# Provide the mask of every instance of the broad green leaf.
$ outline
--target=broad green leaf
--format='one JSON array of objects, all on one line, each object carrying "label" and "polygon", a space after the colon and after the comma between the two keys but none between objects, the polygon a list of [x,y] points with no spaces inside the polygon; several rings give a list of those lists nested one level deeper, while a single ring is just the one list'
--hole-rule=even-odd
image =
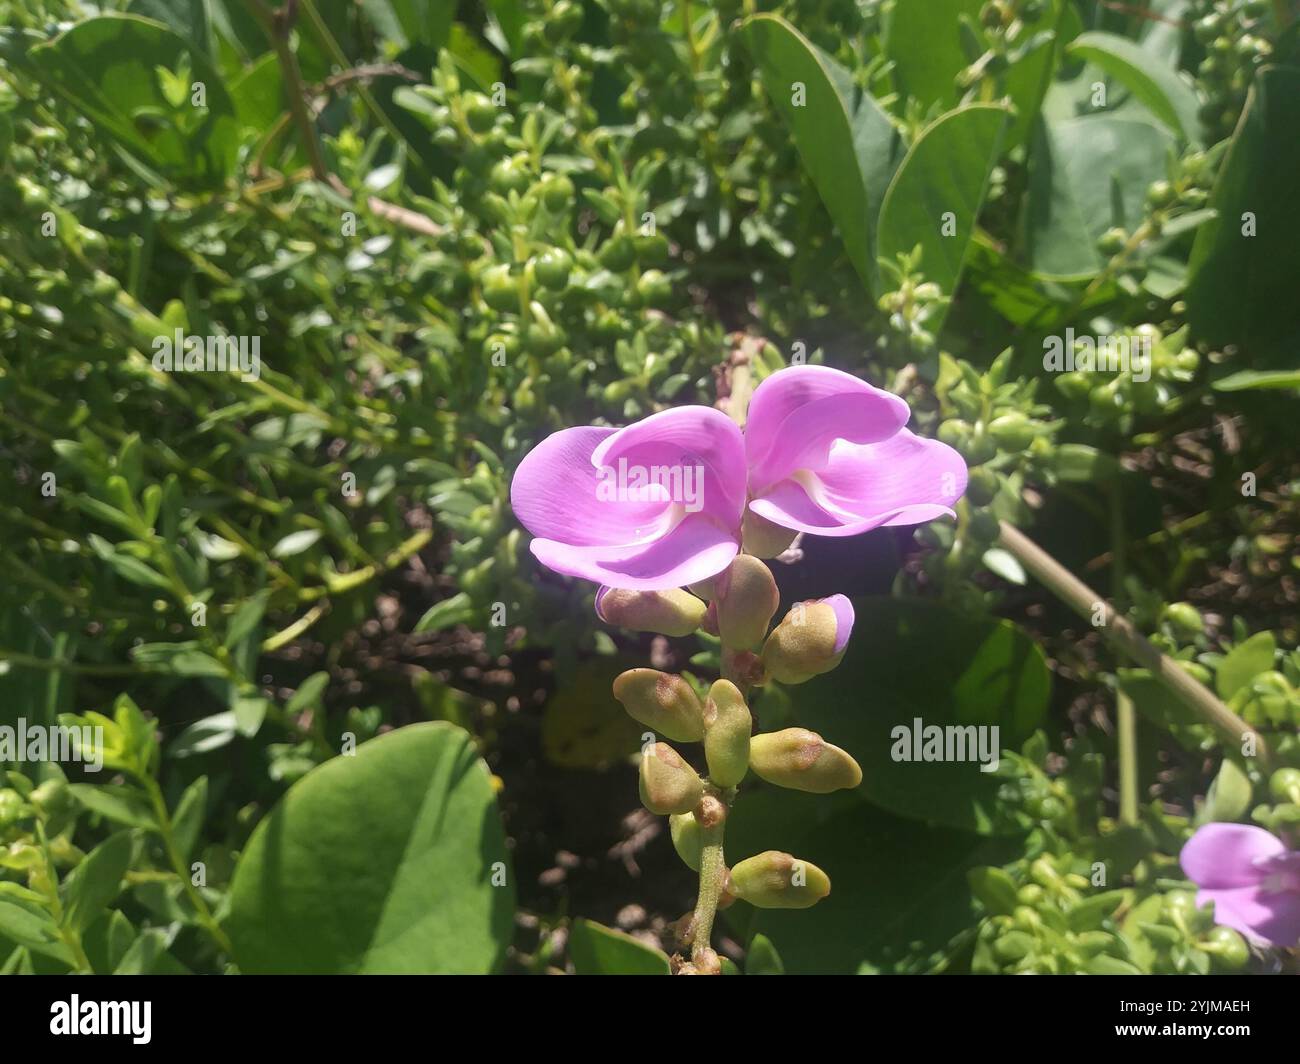
[{"label": "broad green leaf", "polygon": [[880,215],[878,255],[882,264],[910,251],[919,244],[922,250],[920,272],[950,295],[955,291],[1009,115],[1002,106],[977,104],[958,108],[940,117],[920,134],[896,173],[885,196]]},{"label": "broad green leaf", "polygon": [[772,788],[747,793],[729,816],[726,845],[728,864],[770,848],[788,852],[825,870],[831,881],[831,894],[807,910],[756,910],[737,902],[720,917],[746,934],[762,934],[771,941],[787,974],[919,974],[943,964],[953,951],[951,942],[975,924],[978,910],[967,876],[970,868],[1005,864],[1023,852],[1021,839],[985,836],[922,824],[854,799],[852,795],[812,795]]},{"label": "broad green leaf", "polygon": [[[1018,749],[1040,724],[1047,707],[1051,681],[1043,653],[1032,639],[1010,622],[966,616],[947,607],[923,601],[871,598],[855,600],[856,623],[847,653],[835,671],[789,689],[795,721],[847,750],[861,764],[864,779],[859,792],[871,801],[899,815],[984,834],[1020,832],[1025,822],[997,798],[1002,780],[978,761],[977,738],[983,731],[986,751],[997,759],[1003,749]],[[963,760],[924,760],[926,750],[913,742],[916,728],[951,729],[951,753]],[[991,749],[994,725],[998,728],[996,749]]]},{"label": "broad green leaf", "polygon": [[645,944],[624,932],[606,927],[596,922],[580,918],[572,922],[569,935],[569,954],[578,975],[668,975],[671,971],[668,957],[661,951]]},{"label": "broad green leaf", "polygon": [[1300,321],[1295,311],[1295,279],[1300,273],[1300,199],[1296,194],[1296,175],[1300,173],[1300,67],[1280,66],[1261,69],[1253,83],[1242,115],[1221,168],[1210,203],[1219,216],[1198,231],[1190,259],[1191,281],[1185,298],[1194,335],[1217,347],[1233,343],[1255,360],[1254,368],[1296,368]]},{"label": "broad green leaf", "polygon": [[142,932],[131,944],[112,974],[119,975],[166,975],[189,974],[187,969],[168,951],[169,935],[161,929],[149,928]]},{"label": "broad green leaf", "polygon": [[82,930],[89,926],[119,893],[132,856],[133,844],[130,832],[124,831],[111,836],[88,854],[68,875],[61,886],[62,901],[65,911],[65,919],[71,927]]},{"label": "broad green leaf", "polygon": [[1146,193],[1151,183],[1164,177],[1173,138],[1160,127],[1138,120],[1100,114],[1039,124],[1030,153],[1030,180],[1026,223],[1030,265],[1039,276],[1057,279],[1085,280],[1101,270],[1105,262],[1096,241],[1109,229],[1118,225],[1131,232],[1144,217]]},{"label": "broad green leaf", "polygon": [[[30,53],[36,75],[148,167],[165,177],[187,185],[210,187],[221,185],[234,169],[239,143],[234,107],[220,76],[207,57],[171,30],[157,22],[132,15],[109,14],[81,21],[48,43],[33,48]],[[167,101],[159,72],[184,72],[189,84],[203,83],[206,109],[192,107],[188,93],[179,107]]]},{"label": "broad green leaf", "polygon": [[805,167],[838,230],[851,262],[869,291],[875,288],[874,227],[888,184],[902,154],[902,137],[872,98],[855,87],[851,75],[778,16],[758,15],[745,22],[743,33],[767,91],[791,131]]},{"label": "broad green leaf", "polygon": [[465,731],[443,722],[410,725],[360,745],[352,756],[340,756],[317,768],[293,786],[254,832],[237,865],[231,889],[230,930],[239,967],[246,973],[487,973],[499,967],[513,930],[514,891],[505,841],[488,772]]},{"label": "broad green leaf", "polygon": [[1152,61],[1152,56],[1143,46],[1118,35],[1102,31],[1094,31],[1081,34],[1067,48],[1071,54],[1092,62],[1131,91],[1168,130],[1183,140],[1194,144],[1200,142],[1198,112],[1199,103],[1194,89],[1177,71]]},{"label": "broad green leaf", "polygon": [[1276,641],[1272,631],[1261,631],[1236,646],[1219,662],[1215,676],[1215,682],[1218,693],[1224,700],[1230,699],[1239,691],[1247,687],[1257,674],[1273,669],[1276,649]]},{"label": "broad green leaf", "polygon": [[893,64],[895,85],[901,95],[914,99],[925,108],[937,102],[949,109],[959,101],[962,91],[957,84],[957,76],[978,56],[968,55],[962,43],[962,15],[978,21],[982,0],[898,0],[889,19],[884,49]]}]

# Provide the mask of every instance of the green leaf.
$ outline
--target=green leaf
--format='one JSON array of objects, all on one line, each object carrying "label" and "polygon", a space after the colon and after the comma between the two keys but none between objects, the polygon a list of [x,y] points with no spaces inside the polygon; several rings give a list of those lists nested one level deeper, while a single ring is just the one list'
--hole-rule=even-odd
[{"label": "green leaf", "polygon": [[246,973],[487,973],[499,967],[513,931],[514,892],[505,841],[488,772],[465,731],[443,722],[410,725],[360,745],[352,756],[340,756],[317,768],[293,786],[254,832],[237,865],[231,889],[230,930],[239,967]]},{"label": "green leaf", "polygon": [[1199,811],[1196,820],[1197,825],[1212,822],[1231,822],[1241,820],[1252,806],[1253,788],[1249,778],[1241,766],[1230,758],[1225,758],[1221,763],[1219,771],[1207,792],[1205,802]]},{"label": "green leaf", "polygon": [[232,649],[259,629],[265,612],[270,591],[264,590],[252,596],[240,605],[233,615],[227,627],[223,645]]},{"label": "green leaf", "polygon": [[321,697],[329,682],[329,672],[321,671],[312,674],[302,681],[285,706],[285,714],[294,714],[319,705]]},{"label": "green leaf", "polygon": [[[239,129],[233,105],[221,77],[206,56],[162,24],[132,15],[108,14],[81,21],[56,38],[31,50],[32,72],[143,163],[161,175],[186,185],[219,187],[233,171],[239,147]],[[188,98],[175,111],[167,102],[157,68],[173,72],[188,68],[190,81],[204,84],[206,110],[193,107]]]},{"label": "green leaf", "polygon": [[569,954],[578,975],[667,975],[671,973],[669,959],[663,952],[647,945],[627,934],[592,921],[580,918],[573,921],[569,936]]},{"label": "green leaf", "polygon": [[124,831],[111,836],[93,850],[68,875],[60,888],[67,923],[79,931],[88,927],[118,894],[132,857],[133,845],[131,833]]},{"label": "green leaf", "polygon": [[208,781],[207,776],[200,776],[184,791],[172,814],[172,832],[177,851],[183,860],[187,860],[193,851],[200,837],[207,805]]},{"label": "green leaf", "polygon": [[745,958],[745,975],[785,975],[785,969],[778,952],[769,938],[762,934],[755,934],[748,947]]},{"label": "green leaf", "polygon": [[968,879],[973,891],[990,915],[1012,915],[1019,904],[1017,888],[1010,876],[1000,868],[992,867],[972,868],[968,873]]},{"label": "green leaf", "polygon": [[895,5],[889,24],[884,49],[893,65],[895,85],[901,95],[914,99],[924,108],[939,101],[946,109],[958,103],[960,92],[955,79],[976,57],[968,56],[962,45],[961,16],[978,19],[983,0],[904,0]]},{"label": "green leaf", "polygon": [[1183,140],[1194,144],[1199,142],[1198,100],[1194,89],[1175,69],[1153,63],[1151,54],[1139,44],[1118,35],[1101,31],[1083,33],[1066,48],[1071,54],[1092,62],[1104,72],[1123,84],[1171,132]]},{"label": "green leaf", "polygon": [[467,593],[459,592],[454,595],[435,604],[423,615],[414,628],[414,633],[420,633],[443,630],[472,619],[475,613],[475,606]]},{"label": "green leaf", "polygon": [[1235,391],[1280,389],[1285,390],[1300,389],[1300,369],[1276,371],[1257,371],[1245,370],[1234,373],[1214,382],[1212,386],[1216,391],[1231,392]]},{"label": "green leaf", "polygon": [[1101,270],[1106,261],[1096,243],[1108,229],[1118,226],[1132,232],[1144,217],[1147,189],[1151,183],[1164,177],[1173,139],[1163,128],[1138,120],[1099,114],[1053,122],[1039,122],[1030,154],[1027,235],[1031,267],[1042,277],[1065,280],[1087,280]]},{"label": "green leaf", "polygon": [[1276,641],[1272,631],[1264,631],[1256,634],[1233,648],[1219,663],[1215,675],[1215,683],[1219,696],[1226,701],[1232,698],[1238,691],[1246,688],[1257,675],[1273,669],[1276,651]]},{"label": "green leaf", "polygon": [[[1008,119],[1008,112],[1002,106],[975,104],[952,110],[927,127],[913,144],[888,189],[880,212],[878,257],[884,262],[922,246],[921,272],[950,295],[955,291]],[[952,235],[945,235],[945,223],[951,221]]]},{"label": "green leaf", "polygon": [[[1296,174],[1300,172],[1300,67],[1280,66],[1261,69],[1254,81],[1209,202],[1219,215],[1199,230],[1190,257],[1191,280],[1187,293],[1188,315],[1195,337],[1217,347],[1234,343],[1255,359],[1255,368],[1296,368],[1300,321],[1295,312],[1295,279],[1300,273],[1300,197],[1296,197]],[[1255,236],[1244,235],[1249,217],[1253,218]]]},{"label": "green leaf", "polygon": [[227,746],[239,732],[239,722],[234,710],[211,715],[188,726],[168,747],[167,751],[170,757],[181,758],[209,752]]},{"label": "green leaf", "polygon": [[156,829],[156,823],[149,803],[139,792],[120,786],[72,783],[70,789],[79,802],[88,810],[113,822],[130,827]]},{"label": "green leaf", "polygon": [[[996,758],[1003,749],[1018,749],[1042,722],[1050,692],[1050,675],[1041,649],[1011,622],[963,615],[947,607],[923,601],[871,598],[854,600],[857,622],[843,661],[834,671],[789,689],[795,720],[847,750],[861,765],[864,779],[858,793],[895,814],[984,834],[1020,832],[1026,823],[997,798],[1002,781],[977,760],[977,728],[985,728],[986,753],[998,727]],[[952,754],[966,758],[952,761],[918,760],[912,737],[918,717],[922,728],[952,729]],[[967,747],[957,750],[958,736]]]},{"label": "green leaf", "polygon": [[319,529],[305,529],[287,535],[280,539],[271,549],[270,553],[272,557],[279,558],[291,557],[305,551],[316,543],[324,533]]},{"label": "green leaf", "polygon": [[18,945],[61,961],[71,966],[73,962],[71,952],[59,936],[58,927],[49,914],[33,905],[6,898],[0,898],[0,935],[6,936]]},{"label": "green leaf", "polygon": [[[902,153],[901,136],[871,96],[856,88],[850,74],[782,19],[773,15],[756,15],[745,22],[743,33],[766,89],[790,129],[806,169],[841,236],[848,255],[868,291],[875,290],[875,224],[884,196]],[[803,105],[795,106],[795,86],[803,85]]]}]

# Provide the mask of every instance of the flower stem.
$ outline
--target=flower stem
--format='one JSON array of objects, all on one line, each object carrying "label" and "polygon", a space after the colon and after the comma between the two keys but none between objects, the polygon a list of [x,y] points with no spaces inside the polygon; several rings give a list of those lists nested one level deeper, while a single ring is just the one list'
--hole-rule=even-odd
[{"label": "flower stem", "polygon": [[699,890],[694,916],[692,956],[696,958],[702,950],[709,948],[714,920],[721,894],[726,871],[724,853],[725,815],[710,826],[701,825],[702,846],[699,873]]}]

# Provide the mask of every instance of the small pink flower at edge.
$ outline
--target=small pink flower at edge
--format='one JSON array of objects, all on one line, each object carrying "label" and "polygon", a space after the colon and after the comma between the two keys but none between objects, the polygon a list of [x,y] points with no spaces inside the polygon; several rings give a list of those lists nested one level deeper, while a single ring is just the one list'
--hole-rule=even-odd
[{"label": "small pink flower at edge", "polygon": [[1198,885],[1197,905],[1214,902],[1216,922],[1254,939],[1289,949],[1300,945],[1300,851],[1289,850],[1280,839],[1258,826],[1229,823],[1211,823],[1200,827],[1184,846],[1179,859],[1185,874]]}]

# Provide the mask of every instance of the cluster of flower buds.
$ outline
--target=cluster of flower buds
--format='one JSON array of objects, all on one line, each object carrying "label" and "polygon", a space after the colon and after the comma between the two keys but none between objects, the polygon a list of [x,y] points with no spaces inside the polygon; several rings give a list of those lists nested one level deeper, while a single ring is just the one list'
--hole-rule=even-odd
[{"label": "cluster of flower buds", "polygon": [[1272,45],[1265,35],[1268,31],[1269,0],[1199,0],[1198,6],[1202,12],[1193,25],[1195,38],[1206,50],[1197,72],[1197,82],[1207,101],[1202,107],[1199,115],[1214,141],[1231,135],[1244,104],[1255,70],[1272,55]]},{"label": "cluster of flower buds", "polygon": [[798,684],[833,668],[842,659],[853,623],[853,608],[845,596],[799,603],[769,632],[780,599],[776,584],[766,564],[751,554],[741,554],[717,577],[694,589],[710,600],[686,590],[632,591],[603,588],[595,604],[601,620],[634,630],[680,637],[701,628],[718,635],[723,645],[723,675],[702,695],[683,677],[648,668],[631,669],[617,677],[612,692],[632,718],[673,743],[702,743],[704,776],[664,740],[645,745],[640,762],[640,796],[647,810],[668,817],[673,844],[685,864],[701,874],[701,896],[713,903],[702,920],[700,908],[681,925],[685,940],[694,946],[690,961],[679,965],[680,974],[711,974],[719,965],[707,939],[713,909],[740,899],[760,908],[808,908],[830,892],[830,879],[820,868],[788,854],[771,850],[742,860],[729,869],[722,863],[721,830],[738,787],[750,772],[771,785],[820,794],[860,785],[861,769],[849,754],[802,727],[755,735],[745,691],[770,681]]}]

